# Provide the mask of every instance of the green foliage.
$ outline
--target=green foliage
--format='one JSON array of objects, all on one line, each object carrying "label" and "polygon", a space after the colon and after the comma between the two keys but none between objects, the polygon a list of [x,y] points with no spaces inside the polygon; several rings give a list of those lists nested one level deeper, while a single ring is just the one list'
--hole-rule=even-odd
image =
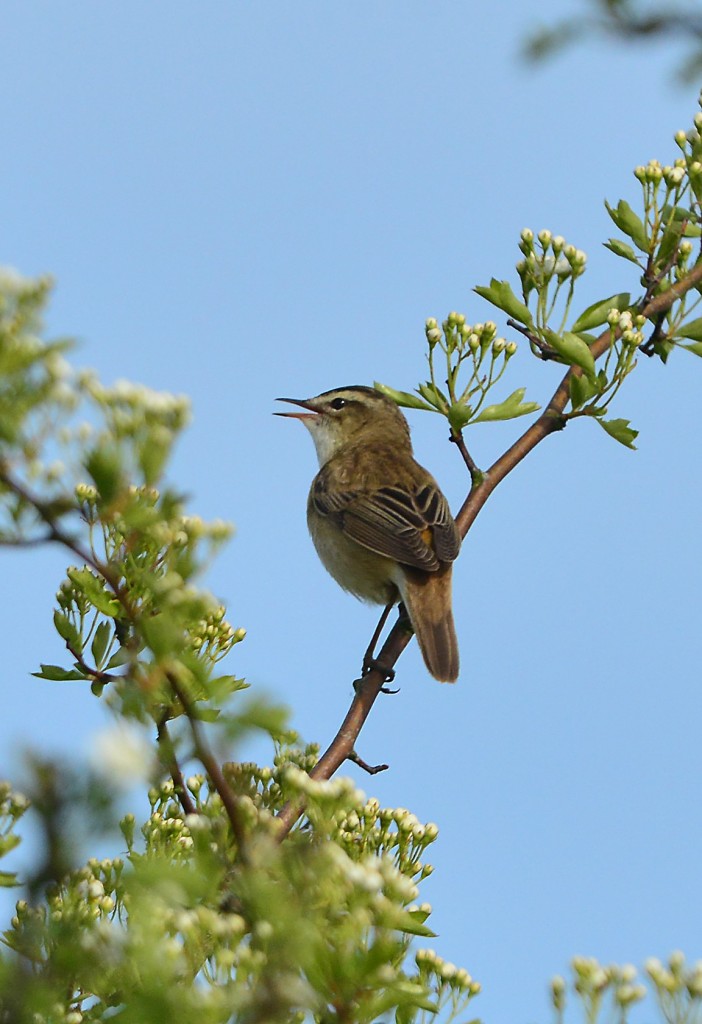
[{"label": "green foliage", "polygon": [[[631,449],[638,432],[623,417],[607,418],[608,410],[626,378],[636,367],[638,351],[665,361],[677,347],[702,357],[702,318],[688,319],[700,301],[702,286],[699,264],[691,264],[693,248],[690,239],[702,235],[702,113],[698,113],[692,130],[675,134],[675,142],[683,154],[666,167],[654,160],[633,172],[642,186],[642,207],[640,215],[624,200],[605,206],[616,227],[628,240],[609,238],[604,247],[640,271],[641,294],[633,299],[630,292],[621,292],[596,300],[571,319],[577,284],[586,270],[586,254],[550,231],[522,230],[519,245],[522,255],[516,267],[521,287],[520,296],[508,281],[492,278],[489,285],[475,287],[475,292],[507,315],[507,325],[526,338],[532,354],[541,361],[556,361],[569,368],[564,381],[570,408],[559,400],[555,409],[550,402],[545,416],[558,416],[560,427],[578,416],[594,418],[608,435]],[[402,406],[441,413],[448,419],[454,440],[473,423],[518,417],[539,410],[537,403],[524,401],[525,388],[519,387],[504,401],[485,406],[486,394],[503,377],[517,344],[497,337],[497,326],[491,322],[468,326],[464,314],[451,313],[440,327],[434,318],[426,321],[430,379],[417,387],[420,397],[379,384],[375,385]],[[467,383],[457,384],[464,363],[470,372]],[[478,484],[484,475],[475,467],[472,478]],[[643,341],[646,324],[653,326],[649,340]],[[446,367],[440,372],[436,359],[437,353]],[[602,327],[599,337],[588,333]],[[604,355],[604,363],[597,368],[596,361]],[[686,283],[694,271],[693,287]]]},{"label": "green foliage", "polygon": [[[95,859],[49,886],[45,899],[33,905],[21,898],[3,941],[33,967],[36,982],[25,989],[21,1007],[11,1002],[22,972],[19,961],[2,960],[7,996],[0,996],[0,1008],[14,1008],[18,1020],[104,1020],[205,1022],[239,1021],[350,1020],[369,1023],[392,1011],[409,1024],[442,1011],[442,1020],[452,1020],[480,989],[470,976],[427,951],[408,958],[412,936],[432,936],[425,923],[432,908],[417,902],[417,883],[432,871],[423,858],[439,832],[434,825],[422,825],[406,809],[382,809],[343,779],[314,784],[305,772],[316,759],[316,749],[280,749],[273,769],[240,764],[227,766],[228,780],[239,796],[251,845],[245,862],[236,855],[221,799],[202,774],[186,780],[194,809],[186,815],[170,780],[150,791],[151,813],[137,835],[132,814],[121,822],[127,848],[125,857]],[[307,825],[279,844],[274,816],[286,800],[303,797],[307,800]],[[18,817],[24,802],[6,793],[7,817]]]},{"label": "green foliage", "polygon": [[[247,684],[223,664],[246,634],[228,623],[225,608],[200,585],[201,574],[232,530],[192,515],[165,476],[171,451],[188,419],[187,400],[121,382],[107,388],[90,372],[75,372],[63,358],[70,345],[41,339],[41,315],[50,284],[0,274],[0,545],[61,544],[72,561],[57,591],[53,623],[67,650],[62,665],[40,665],[39,678],[81,685],[107,703],[119,722],[158,737],[153,747],[124,739],[97,747],[102,781],[86,769],[69,772],[35,758],[31,766],[32,805],[45,834],[45,854],[3,935],[5,950],[0,957],[0,1020],[31,1024],[79,1024],[83,1021],[284,1024],[415,1024],[462,1019],[479,986],[468,973],[411,942],[432,938],[429,904],[419,902],[419,885],[433,870],[424,857],[439,831],[402,809],[383,809],[344,779],[312,779],[319,752],[287,731],[285,710],[243,694]],[[538,360],[562,363],[566,375],[539,422],[593,417],[608,435],[630,448],[637,434],[626,419],[607,417],[609,407],[636,363],[637,351],[666,360],[677,347],[702,356],[702,319],[689,319],[700,300],[701,263],[691,265],[692,243],[702,230],[702,113],[691,132],[675,135],[682,155],[668,168],[653,161],[635,171],[644,196],[640,214],[623,201],[606,208],[625,239],[611,238],[605,246],[640,273],[638,298],[625,291],[596,301],[572,317],[576,286],[585,271],[586,255],[549,231],[520,234],[519,290],[496,278],[476,292],[503,312]],[[506,374],[518,345],[498,336],[495,322],[470,324],[454,311],[442,322],[426,320],[429,376],[412,394],[376,385],[401,405],[446,416],[455,442],[467,426],[527,416],[539,409],[520,386],[491,404],[487,397]],[[621,1024],[644,993],[632,969],[575,959],[573,988],[589,1022],[611,1009]],[[667,967],[649,960],[646,969],[661,1011],[674,1024],[700,1017],[702,969],[673,954]],[[116,824],[114,782],[129,774],[151,782],[149,816],[139,830],[133,814],[121,815],[120,856],[77,862],[78,841]],[[262,731],[276,751],[271,768],[243,762],[221,765],[213,752],[219,744],[231,751],[250,730]],[[17,825],[29,803],[3,782],[0,786],[0,857],[17,853]],[[558,978],[551,988],[558,1021],[564,1021],[566,982]],[[284,841],[280,816],[292,807],[300,823]],[[3,870],[0,886],[17,886],[18,871]],[[474,485],[483,478],[464,449]]]}]

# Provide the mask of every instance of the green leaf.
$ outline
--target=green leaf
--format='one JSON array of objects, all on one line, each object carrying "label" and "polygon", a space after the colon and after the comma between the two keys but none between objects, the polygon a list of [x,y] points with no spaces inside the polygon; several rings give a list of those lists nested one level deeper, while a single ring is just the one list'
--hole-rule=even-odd
[{"label": "green leaf", "polygon": [[164,429],[158,431],[152,430],[147,437],[137,445],[137,455],[144,482],[148,486],[155,485],[161,476],[166,462],[170,454],[173,439],[173,435]]},{"label": "green leaf", "polygon": [[34,677],[56,681],[83,680],[86,678],[84,673],[76,670],[66,670],[60,666],[44,664],[40,664],[41,672],[31,673]]},{"label": "green leaf", "polygon": [[67,574],[69,578],[82,592],[96,609],[106,615],[114,617],[120,612],[120,602],[110,596],[103,581],[91,572],[86,566],[79,569],[73,568],[68,570]]},{"label": "green leaf", "polygon": [[417,409],[425,411],[437,411],[434,407],[413,394],[396,390],[374,380],[374,388],[394,401],[401,407]]},{"label": "green leaf", "polygon": [[449,405],[448,400],[441,390],[430,382],[418,385],[418,390],[423,397],[435,408],[443,413],[448,409]]},{"label": "green leaf", "polygon": [[702,318],[698,318],[682,325],[676,329],[675,336],[680,337],[688,338],[694,341],[702,341]]},{"label": "green leaf", "polygon": [[511,317],[528,326],[533,323],[533,317],[527,306],[517,298],[508,282],[492,278],[489,286],[478,286],[473,289],[476,293],[504,311]]},{"label": "green leaf", "polygon": [[578,409],[600,392],[601,388],[598,381],[590,378],[583,374],[577,375],[573,374],[569,380],[569,389],[571,402],[573,409]]},{"label": "green leaf", "polygon": [[57,610],[54,612],[53,619],[55,627],[60,636],[65,640],[67,644],[73,651],[77,653],[81,651],[83,646],[81,636],[76,626],[72,623],[67,615]]},{"label": "green leaf", "polygon": [[645,226],[641,220],[624,200],[620,200],[616,208],[612,208],[606,200],[605,203],[606,208],[616,226],[631,238],[637,248],[647,254],[650,249],[650,244],[646,234]]},{"label": "green leaf", "polygon": [[606,420],[599,418],[596,420],[607,433],[625,446],[635,450],[636,446],[633,443],[639,432],[629,426],[630,421],[625,419],[621,419]]},{"label": "green leaf", "polygon": [[108,671],[128,663],[131,659],[132,655],[129,649],[125,647],[121,647],[113,654],[107,664],[106,669]]},{"label": "green leaf", "polygon": [[448,415],[449,422],[451,426],[457,433],[461,431],[464,426],[469,422],[473,411],[471,406],[457,402],[453,404],[449,410]]},{"label": "green leaf", "polygon": [[116,447],[109,445],[103,445],[94,449],[88,456],[85,463],[86,468],[93,480],[102,499],[108,503],[114,499],[121,489],[122,479],[122,466],[119,452]]},{"label": "green leaf", "polygon": [[180,623],[175,617],[164,613],[160,613],[144,619],[141,624],[142,633],[147,644],[158,659],[178,654],[184,645],[184,634]]},{"label": "green leaf", "polygon": [[623,312],[628,309],[631,301],[629,293],[619,293],[595,302],[581,313],[571,327],[571,331],[575,333],[586,331],[606,323],[609,312],[613,307]]},{"label": "green leaf", "polygon": [[682,223],[678,220],[673,219],[669,222],[664,231],[656,255],[656,263],[664,267],[669,264],[677,247],[680,243],[682,232]]},{"label": "green leaf", "polygon": [[10,872],[0,871],[0,887],[5,887],[9,888],[18,886],[19,884],[16,873]]},{"label": "green leaf", "polygon": [[702,357],[702,342],[694,342],[690,344],[686,344],[679,346],[698,356]]},{"label": "green leaf", "polygon": [[585,342],[574,333],[567,331],[559,335],[549,329],[543,333],[548,343],[563,359],[567,364],[579,366],[588,376],[595,377],[595,365],[591,350]]},{"label": "green leaf", "polygon": [[12,850],[19,846],[22,840],[20,836],[12,833],[10,833],[0,837],[0,856],[4,856]]},{"label": "green leaf", "polygon": [[96,667],[101,669],[106,650],[113,634],[113,625],[109,622],[101,622],[98,626],[95,632],[91,647],[91,651]]},{"label": "green leaf", "polygon": [[633,248],[621,240],[614,238],[610,238],[607,243],[604,243],[604,247],[608,249],[618,256],[628,260],[640,267],[641,265]]},{"label": "green leaf", "polygon": [[504,402],[488,406],[477,416],[473,422],[484,422],[511,419],[537,411],[540,407],[536,402],[522,402],[526,389],[522,387],[514,391]]}]

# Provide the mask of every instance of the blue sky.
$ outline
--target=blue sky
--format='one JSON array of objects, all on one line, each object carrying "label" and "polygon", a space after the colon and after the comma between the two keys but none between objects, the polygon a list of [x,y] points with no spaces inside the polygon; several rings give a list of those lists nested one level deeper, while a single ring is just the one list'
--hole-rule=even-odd
[{"label": "blue sky", "polygon": [[[236,650],[232,669],[292,708],[292,721],[305,738],[327,743],[342,718],[376,613],[341,592],[316,561],[305,527],[305,499],[317,463],[310,439],[298,424],[272,418],[276,395],[309,396],[331,387],[379,380],[409,391],[424,377],[423,320],[458,309],[472,322],[497,317],[471,287],[513,274],[520,229],[548,227],[590,254],[579,305],[637,285],[634,273],[600,246],[613,231],[602,200],[637,199],[634,165],[677,156],[671,136],[697,113],[696,88],[672,86],[673,51],[587,44],[536,70],[520,64],[516,50],[534,15],[522,2],[247,3],[51,4],[28,1],[4,11],[0,111],[4,132],[1,263],[57,278],[48,329],[79,338],[76,362],[96,368],[107,381],[122,377],[192,396],[195,420],[175,459],[173,479],[191,494],[194,512],[234,520],[238,533],[207,579],[249,636]],[[679,947],[692,959],[702,956],[698,794],[701,771],[698,611],[700,601],[699,362],[683,352],[665,368],[644,359],[615,406],[641,431],[636,453],[618,446],[592,423],[576,423],[546,442],[496,491],[471,531],[456,569],[455,611],[464,671],[455,688],[433,683],[413,646],[401,658],[398,696],[379,701],[357,747],[367,761],[389,761],[392,770],[372,780],[349,768],[367,793],[440,824],[434,875],[424,886],[441,955],[467,968],[485,987],[474,1012],[493,1024],[549,1020],[547,982],[577,953],[636,963]],[[16,775],[18,751],[27,746],[84,756],[92,732],[108,721],[98,701],[80,687],[31,679],[29,672],[62,654],[51,627],[52,599],[66,560],[54,552],[2,553],[6,584],[2,626],[5,651],[0,775]],[[435,474],[456,509],[469,483],[439,417],[411,415],[417,457]],[[521,346],[505,385],[543,403],[558,380],[557,368],[535,364]],[[474,426],[468,442],[479,464],[489,465],[525,424]],[[538,6],[542,21],[578,6],[552,0]]]}]

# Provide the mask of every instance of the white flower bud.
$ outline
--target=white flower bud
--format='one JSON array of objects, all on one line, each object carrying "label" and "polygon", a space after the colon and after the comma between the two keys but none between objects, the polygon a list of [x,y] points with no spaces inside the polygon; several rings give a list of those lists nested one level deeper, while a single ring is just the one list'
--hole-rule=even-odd
[{"label": "white flower bud", "polygon": [[520,236],[522,241],[528,244],[532,242],[534,238],[534,234],[532,230],[528,228],[524,228],[521,232]]}]

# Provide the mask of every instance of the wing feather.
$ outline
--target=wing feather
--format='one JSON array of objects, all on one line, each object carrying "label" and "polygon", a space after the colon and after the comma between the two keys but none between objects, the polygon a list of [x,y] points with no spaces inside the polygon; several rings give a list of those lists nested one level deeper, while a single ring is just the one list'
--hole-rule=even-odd
[{"label": "wing feather", "polygon": [[322,515],[331,517],[349,538],[369,549],[403,564],[429,572],[437,571],[443,563],[453,561],[457,556],[460,546],[460,536],[445,498],[434,482],[411,482],[409,486],[389,485],[371,491],[348,488],[342,491],[328,490],[322,473],[313,487],[312,500],[317,511]]}]

